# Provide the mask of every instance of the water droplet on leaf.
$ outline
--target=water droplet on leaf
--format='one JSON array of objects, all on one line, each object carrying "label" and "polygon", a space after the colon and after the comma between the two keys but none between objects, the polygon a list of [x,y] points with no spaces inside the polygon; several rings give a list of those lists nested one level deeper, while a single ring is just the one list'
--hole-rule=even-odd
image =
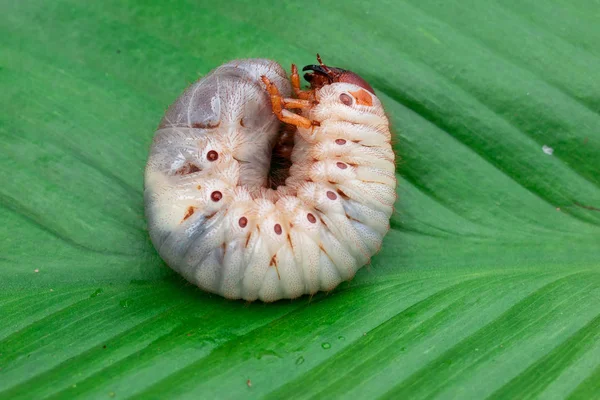
[{"label": "water droplet on leaf", "polygon": [[263,351],[256,354],[256,358],[260,360],[268,360],[272,361],[276,359],[281,359],[280,355],[275,352],[271,350],[263,350]]},{"label": "water droplet on leaf", "polygon": [[119,303],[122,308],[127,308],[132,304],[132,300],[130,299],[124,299],[119,302]]}]

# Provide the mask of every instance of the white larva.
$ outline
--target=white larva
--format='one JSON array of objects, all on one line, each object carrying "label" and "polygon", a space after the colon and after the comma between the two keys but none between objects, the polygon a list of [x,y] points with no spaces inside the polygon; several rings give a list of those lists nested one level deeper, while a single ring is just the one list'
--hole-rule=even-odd
[{"label": "white larva", "polygon": [[[303,68],[314,72],[305,76],[311,83],[311,90],[300,91],[297,70],[292,66],[291,85],[282,67],[273,61],[262,59],[235,60],[218,68],[188,88],[168,109],[155,134],[145,172],[145,201],[149,232],[154,246],[169,266],[201,289],[232,299],[259,300],[268,302],[331,290],[341,282],[350,279],[380,249],[383,237],[387,233],[396,195],[395,161],[387,118],[380,102],[369,85],[354,73],[320,64]],[[282,169],[285,181],[275,179],[271,162],[275,150],[291,161],[291,167]],[[294,130],[283,133],[281,120]]]}]

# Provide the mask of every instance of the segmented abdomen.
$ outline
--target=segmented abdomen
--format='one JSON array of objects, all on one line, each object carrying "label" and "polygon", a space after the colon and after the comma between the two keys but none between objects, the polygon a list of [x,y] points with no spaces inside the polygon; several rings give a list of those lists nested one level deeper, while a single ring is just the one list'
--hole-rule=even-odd
[{"label": "segmented abdomen", "polygon": [[289,178],[276,190],[266,189],[272,150],[280,130],[280,123],[272,112],[269,98],[260,79],[265,74],[284,96],[289,96],[290,87],[283,69],[273,61],[253,59],[232,62],[220,67],[190,87],[169,109],[155,134],[146,171],[145,188],[146,212],[152,241],[167,264],[202,289],[230,298],[271,301],[332,289],[342,281],[350,279],[377,252],[388,229],[395,196],[394,158],[387,121],[383,112],[348,114],[344,108],[329,110],[326,103],[316,105],[304,115],[319,122],[321,126],[296,132]]}]

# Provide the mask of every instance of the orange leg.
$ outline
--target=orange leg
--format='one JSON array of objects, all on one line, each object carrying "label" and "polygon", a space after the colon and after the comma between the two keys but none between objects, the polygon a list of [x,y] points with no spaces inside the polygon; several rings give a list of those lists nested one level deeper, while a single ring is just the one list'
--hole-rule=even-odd
[{"label": "orange leg", "polygon": [[313,104],[309,100],[299,99],[283,98],[282,100],[284,104],[284,108],[289,109],[301,109],[310,108]]},{"label": "orange leg", "polygon": [[297,98],[307,100],[311,99],[312,91],[305,91],[301,90],[300,85],[300,80],[297,67],[295,64],[292,64],[291,69],[291,82],[292,88]]},{"label": "orange leg", "polygon": [[307,118],[289,111],[288,108],[296,109],[309,108],[312,104],[310,101],[301,99],[291,99],[283,98],[274,84],[270,82],[266,76],[261,76],[262,79],[271,98],[272,108],[274,113],[281,121],[298,127],[309,128],[313,126],[313,123]]}]

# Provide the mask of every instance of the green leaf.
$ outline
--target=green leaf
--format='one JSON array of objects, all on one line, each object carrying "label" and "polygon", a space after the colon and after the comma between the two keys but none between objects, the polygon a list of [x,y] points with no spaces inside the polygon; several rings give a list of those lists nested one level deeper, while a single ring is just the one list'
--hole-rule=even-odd
[{"label": "green leaf", "polygon": [[[500,2],[415,0],[371,2],[191,1],[116,1],[95,2],[22,0],[0,3],[0,173],[0,398],[313,398],[588,398],[600,396],[600,10],[597,1],[504,0]],[[317,51],[328,64],[351,69],[370,81],[384,103],[395,131],[400,199],[382,250],[354,279],[328,294],[265,305],[223,300],[188,285],[162,262],[147,237],[143,206],[143,172],[153,132],[164,111],[189,83],[230,59],[265,56],[286,66],[312,64]]]}]

